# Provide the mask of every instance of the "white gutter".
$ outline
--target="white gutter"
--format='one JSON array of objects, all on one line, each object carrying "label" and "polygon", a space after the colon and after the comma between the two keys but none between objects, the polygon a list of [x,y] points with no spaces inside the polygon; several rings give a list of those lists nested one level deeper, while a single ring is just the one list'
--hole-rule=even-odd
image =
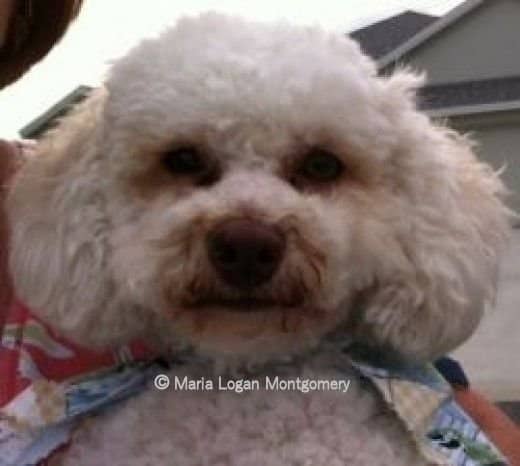
[{"label": "white gutter", "polygon": [[425,110],[425,113],[430,116],[436,118],[441,117],[460,116],[474,114],[490,113],[495,112],[516,110],[520,110],[520,100],[511,101],[494,103],[476,105],[458,106],[448,107],[429,110]]}]

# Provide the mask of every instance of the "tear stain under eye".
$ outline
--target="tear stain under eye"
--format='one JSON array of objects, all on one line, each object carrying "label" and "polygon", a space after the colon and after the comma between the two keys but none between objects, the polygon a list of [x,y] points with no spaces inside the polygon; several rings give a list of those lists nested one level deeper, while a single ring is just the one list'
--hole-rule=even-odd
[{"label": "tear stain under eye", "polygon": [[[283,333],[289,333],[290,329],[289,329],[288,320],[289,316],[287,311],[286,310],[282,310],[281,327],[282,334]],[[294,330],[291,327],[291,329],[293,332]]]},{"label": "tear stain under eye", "polygon": [[164,313],[169,317],[170,317],[174,319],[177,319],[181,317],[189,312],[189,310],[184,307],[177,307],[179,308],[169,309]]},{"label": "tear stain under eye", "polygon": [[291,333],[295,333],[301,328],[305,321],[312,321],[315,323],[322,321],[327,318],[327,311],[318,307],[312,306],[303,306],[300,308],[289,308],[282,311],[280,323],[280,329],[283,334]]},{"label": "tear stain under eye", "polygon": [[[321,287],[323,282],[322,277],[322,270],[325,270],[327,263],[326,255],[323,253],[309,241],[304,238],[297,227],[291,224],[292,223],[290,219],[282,221],[283,229],[287,237],[292,239],[292,240],[305,258],[308,265],[310,266],[314,273],[316,280],[315,287]],[[302,277],[303,284],[306,281]]]},{"label": "tear stain under eye", "polygon": [[288,309],[283,309],[281,317],[281,332],[285,334],[292,333],[296,333],[300,326],[304,317],[302,315],[298,315],[296,311]]},{"label": "tear stain under eye", "polygon": [[204,333],[208,325],[208,319],[203,314],[199,313],[192,313],[194,322],[194,328],[196,333]]}]

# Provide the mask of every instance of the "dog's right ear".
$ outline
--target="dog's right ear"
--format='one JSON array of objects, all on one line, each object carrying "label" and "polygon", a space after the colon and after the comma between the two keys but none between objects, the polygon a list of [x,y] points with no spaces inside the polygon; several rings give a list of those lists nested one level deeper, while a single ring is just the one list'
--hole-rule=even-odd
[{"label": "dog's right ear", "polygon": [[110,223],[106,211],[106,170],[107,162],[102,149],[103,108],[108,92],[100,88],[81,104],[37,145],[36,153],[25,164],[16,176],[10,191],[7,203],[10,231],[10,270],[17,296],[47,322],[65,336],[87,345],[100,347],[119,344],[134,336],[132,331],[138,327],[135,316],[129,308],[122,311],[110,271]]}]

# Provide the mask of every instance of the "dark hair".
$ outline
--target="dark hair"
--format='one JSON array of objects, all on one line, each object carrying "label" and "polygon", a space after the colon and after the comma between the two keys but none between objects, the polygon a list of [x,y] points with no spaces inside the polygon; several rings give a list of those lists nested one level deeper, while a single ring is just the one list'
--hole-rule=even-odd
[{"label": "dark hair", "polygon": [[0,88],[16,80],[22,75],[35,63],[43,58],[57,41],[62,37],[71,21],[77,16],[83,0],[17,0],[8,27],[7,37],[4,45],[0,50]]}]

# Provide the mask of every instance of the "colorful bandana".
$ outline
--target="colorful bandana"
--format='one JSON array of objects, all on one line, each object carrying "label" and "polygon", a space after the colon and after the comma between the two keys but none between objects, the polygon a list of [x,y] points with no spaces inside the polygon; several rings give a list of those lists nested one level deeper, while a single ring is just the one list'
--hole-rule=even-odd
[{"label": "colorful bandana", "polygon": [[[56,335],[19,302],[12,306],[0,345],[0,466],[41,466],[57,450],[67,445],[82,418],[112,407],[118,402],[151,388],[154,377],[165,370],[163,365],[153,361],[153,355],[143,345],[136,343],[114,352],[92,352],[64,340]],[[433,464],[463,466],[499,466],[508,464],[490,441],[466,413],[454,402],[449,386],[432,366],[390,365],[381,368],[352,359],[353,366],[378,389],[383,398],[399,417],[414,439],[422,455]]]},{"label": "colorful bandana", "polygon": [[142,391],[150,377],[151,363],[145,363],[153,358],[143,344],[136,343],[113,352],[93,352],[60,338],[18,301],[11,306],[0,343],[0,466],[24,466],[43,465],[45,459],[58,448],[68,443],[82,416],[94,413],[119,401]]},{"label": "colorful bandana", "polygon": [[507,461],[476,424],[454,400],[450,386],[432,365],[389,364],[382,368],[352,360],[352,364],[367,378],[373,383],[387,404],[399,417],[413,437],[417,446],[424,457],[434,464],[460,466],[507,466]]}]

